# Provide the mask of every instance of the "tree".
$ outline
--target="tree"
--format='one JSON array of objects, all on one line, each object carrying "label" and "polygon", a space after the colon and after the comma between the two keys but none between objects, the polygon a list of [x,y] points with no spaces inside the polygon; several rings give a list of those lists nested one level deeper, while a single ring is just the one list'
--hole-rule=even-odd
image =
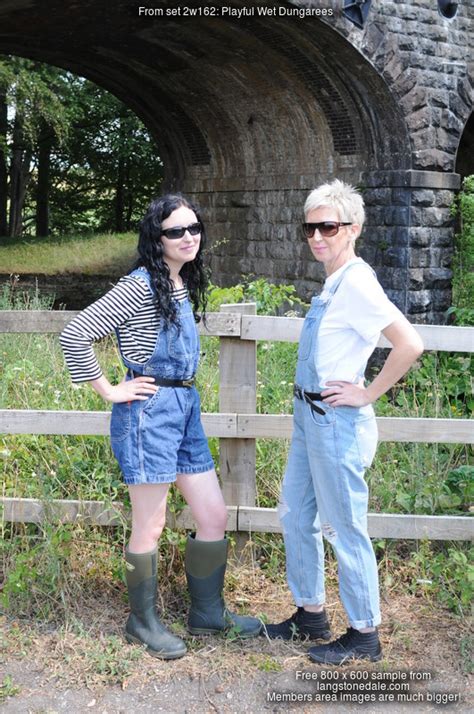
[{"label": "tree", "polygon": [[[94,228],[98,230],[127,231],[135,227],[151,197],[159,191],[162,180],[163,166],[153,139],[139,119],[126,107],[114,97],[95,85],[80,78],[74,77],[74,94],[76,101],[76,119],[67,146],[53,157],[52,201],[57,208],[52,220],[60,231]],[[62,210],[59,206],[67,206],[67,210]]]},{"label": "tree", "polygon": [[[61,70],[20,58],[7,58],[1,61],[0,75],[3,79],[3,90],[12,118],[9,123],[7,109],[7,139],[10,128],[11,143],[9,149],[10,161],[9,172],[9,202],[8,235],[12,237],[21,235],[23,224],[23,213],[29,184],[37,157],[38,138],[45,126],[59,143],[65,139],[68,126],[64,106],[54,89],[55,82]],[[9,146],[2,133],[3,145]]]},{"label": "tree", "polygon": [[63,70],[21,58],[5,57],[0,60],[0,235],[18,236],[22,233],[46,236],[51,231],[56,233],[88,230],[130,230],[141,216],[151,196],[158,191],[162,180],[162,164],[153,140],[144,126],[134,114],[114,97],[89,81]]},{"label": "tree", "polygon": [[8,228],[7,208],[8,194],[8,175],[7,152],[8,111],[7,99],[6,94],[6,90],[0,86],[0,236],[7,234]]},{"label": "tree", "polygon": [[43,120],[38,139],[38,153],[37,176],[36,199],[36,235],[41,237],[49,235],[49,202],[50,180],[50,162],[52,149],[54,140],[54,136],[49,126]]}]

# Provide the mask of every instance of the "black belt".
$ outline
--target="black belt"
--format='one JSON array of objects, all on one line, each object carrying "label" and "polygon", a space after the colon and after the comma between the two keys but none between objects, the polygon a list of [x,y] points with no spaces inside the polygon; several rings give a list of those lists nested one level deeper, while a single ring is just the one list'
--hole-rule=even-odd
[{"label": "black belt", "polygon": [[172,387],[186,388],[190,388],[195,385],[195,380],[194,376],[188,379],[182,380],[169,379],[163,378],[159,376],[153,375],[147,375],[138,373],[131,369],[129,369],[129,372],[133,378],[144,376],[153,378],[155,384],[159,386]]},{"label": "black belt", "polygon": [[324,401],[321,393],[308,392],[303,389],[298,385],[294,384],[293,392],[295,397],[304,401],[308,404],[312,410],[324,416],[327,413],[313,402],[317,401]]}]

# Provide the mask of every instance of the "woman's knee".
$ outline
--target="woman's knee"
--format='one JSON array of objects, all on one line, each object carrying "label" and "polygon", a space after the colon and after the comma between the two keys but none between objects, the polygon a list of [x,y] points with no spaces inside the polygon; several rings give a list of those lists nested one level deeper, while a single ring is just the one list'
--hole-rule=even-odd
[{"label": "woman's knee", "polygon": [[215,530],[223,531],[227,528],[228,514],[228,510],[224,503],[214,503],[209,505],[206,509],[195,515],[196,522],[198,527],[207,527],[211,524]]},{"label": "woman's knee", "polygon": [[139,519],[132,519],[132,534],[136,537],[143,538],[151,541],[158,542],[162,534],[165,524],[165,514],[156,517],[153,521],[143,521]]},{"label": "woman's knee", "polygon": [[296,499],[291,497],[292,493],[288,498],[286,489],[283,489],[280,496],[277,511],[280,522],[284,531],[297,532],[312,532],[316,527],[316,522],[317,508],[314,496],[305,499],[300,496]]}]

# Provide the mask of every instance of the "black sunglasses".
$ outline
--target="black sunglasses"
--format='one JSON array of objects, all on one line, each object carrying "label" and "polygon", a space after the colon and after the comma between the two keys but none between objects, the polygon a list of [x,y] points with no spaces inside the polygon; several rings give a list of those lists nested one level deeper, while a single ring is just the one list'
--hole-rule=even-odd
[{"label": "black sunglasses", "polygon": [[308,223],[303,223],[302,226],[303,231],[306,238],[312,238],[317,228],[322,237],[332,237],[337,234],[341,226],[353,225],[349,222],[322,221],[324,222]]},{"label": "black sunglasses", "polygon": [[195,236],[201,233],[202,227],[201,222],[196,222],[184,227],[180,226],[166,229],[161,229],[161,234],[166,236],[169,239],[181,239],[184,235],[187,230],[190,234],[190,235]]}]

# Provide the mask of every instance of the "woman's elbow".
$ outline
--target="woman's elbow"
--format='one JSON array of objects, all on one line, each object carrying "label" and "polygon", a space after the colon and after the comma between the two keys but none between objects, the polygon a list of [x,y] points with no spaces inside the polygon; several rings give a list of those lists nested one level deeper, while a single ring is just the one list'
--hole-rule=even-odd
[{"label": "woman's elbow", "polygon": [[408,347],[411,353],[413,360],[413,362],[417,359],[423,354],[424,350],[424,345],[422,340],[418,333],[414,332],[410,341]]},{"label": "woman's elbow", "polygon": [[75,325],[75,317],[65,325],[62,331],[59,335],[59,341],[62,347],[69,344],[74,343],[80,336],[77,329]]},{"label": "woman's elbow", "polygon": [[61,347],[64,351],[65,346],[70,342],[70,338],[68,330],[68,325],[67,325],[60,334],[59,337],[59,342],[61,346]]}]

